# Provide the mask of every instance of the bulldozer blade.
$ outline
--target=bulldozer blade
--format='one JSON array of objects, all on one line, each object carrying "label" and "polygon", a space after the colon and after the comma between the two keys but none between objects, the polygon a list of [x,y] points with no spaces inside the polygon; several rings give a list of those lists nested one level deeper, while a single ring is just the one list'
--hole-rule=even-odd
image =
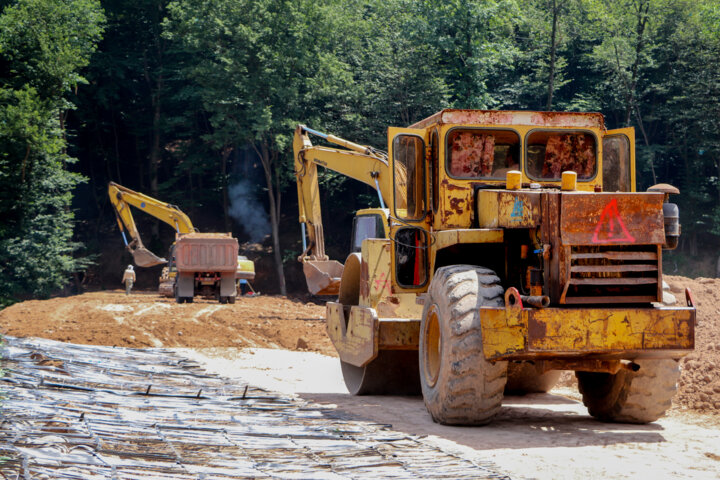
[{"label": "bulldozer blade", "polygon": [[342,273],[344,268],[342,264],[334,260],[326,261],[316,261],[311,260],[303,262],[303,270],[310,293],[314,295],[338,295]]},{"label": "bulldozer blade", "polygon": [[150,267],[167,263],[167,260],[159,257],[154,254],[144,247],[139,247],[131,251],[135,264],[140,267]]}]

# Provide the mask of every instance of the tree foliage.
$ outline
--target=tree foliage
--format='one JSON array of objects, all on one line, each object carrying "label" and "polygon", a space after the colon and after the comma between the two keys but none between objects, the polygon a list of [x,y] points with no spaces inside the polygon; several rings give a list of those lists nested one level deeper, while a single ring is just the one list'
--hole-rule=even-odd
[{"label": "tree foliage", "polygon": [[0,12],[0,219],[0,304],[6,304],[24,295],[45,296],[66,283],[70,273],[81,265],[72,255],[77,246],[73,241],[73,214],[69,209],[73,189],[83,177],[66,169],[73,160],[65,152],[66,142],[63,125],[65,112],[70,106],[66,96],[84,80],[78,73],[88,62],[101,33],[103,17],[98,3],[91,0],[25,0],[6,4]]},{"label": "tree foliage", "polygon": [[[104,194],[108,179],[178,204],[203,230],[228,230],[242,238],[264,238],[243,230],[259,223],[232,219],[238,213],[271,217],[272,233],[265,245],[274,254],[274,286],[263,289],[283,292],[284,262],[298,252],[300,236],[284,233],[296,230],[291,150],[292,130],[300,123],[359,142],[386,149],[386,127],[407,126],[445,107],[601,111],[609,128],[636,127],[639,191],[659,181],[678,185],[683,223],[682,251],[693,254],[717,247],[720,231],[720,11],[712,0],[487,0],[466,3],[458,0],[152,0],[102,0],[108,24],[97,54],[90,56],[102,33],[103,13],[96,0],[0,0],[0,242],[5,292],[45,294],[63,283],[76,264],[72,258],[70,192],[75,191],[80,218],[96,227],[80,234],[81,240],[99,246],[115,226]],[[329,251],[342,252],[347,242],[340,234],[350,226],[346,211],[377,203],[375,192],[327,171],[321,180],[328,222]],[[236,204],[239,197],[262,200],[264,207]],[[80,179],[71,169],[90,178],[87,186],[74,187]],[[72,112],[69,98],[79,107]],[[68,152],[80,160],[75,166]]]}]

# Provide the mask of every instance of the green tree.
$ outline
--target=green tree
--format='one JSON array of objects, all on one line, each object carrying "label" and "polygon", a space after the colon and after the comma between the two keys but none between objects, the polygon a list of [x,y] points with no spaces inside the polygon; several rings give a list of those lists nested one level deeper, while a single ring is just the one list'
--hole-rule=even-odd
[{"label": "green tree", "polygon": [[168,38],[182,40],[186,48],[196,54],[196,60],[185,72],[202,87],[201,95],[213,131],[204,137],[220,156],[249,144],[263,167],[272,230],[273,250],[280,292],[286,294],[279,227],[281,209],[282,189],[290,174],[289,151],[294,125],[314,119],[317,104],[327,100],[328,93],[347,90],[352,79],[346,65],[333,54],[337,37],[326,17],[333,12],[330,5],[323,5],[313,1],[227,0],[180,0],[169,4],[170,19],[167,24]]},{"label": "green tree", "polygon": [[71,241],[73,232],[73,215],[69,208],[72,190],[83,177],[66,169],[74,160],[67,155],[64,125],[65,115],[71,105],[66,98],[83,80],[78,71],[87,64],[102,31],[103,16],[98,2],[91,0],[21,0],[0,6],[0,95],[0,216],[3,220],[0,226],[0,304],[8,304],[24,296],[45,296],[66,283],[69,275],[82,264],[71,256],[78,245]]},{"label": "green tree", "polygon": [[720,108],[717,102],[720,90],[720,12],[714,2],[704,1],[699,2],[677,1],[667,6],[658,26],[658,36],[664,40],[658,43],[653,52],[654,67],[648,73],[648,85],[643,101],[647,127],[654,144],[658,174],[664,178],[671,177],[683,193],[678,199],[684,215],[682,244],[684,251],[697,256],[701,238],[706,237],[709,232],[720,236]]},{"label": "green tree", "polygon": [[511,71],[515,59],[518,53],[513,34],[515,25],[522,15],[515,2],[510,0],[487,0],[475,2],[468,2],[460,0],[425,0],[418,2],[422,17],[426,19],[429,30],[423,40],[437,48],[437,68],[441,69],[449,89],[451,105],[456,108],[496,108],[500,106],[499,95],[495,94],[505,85],[503,77]]}]

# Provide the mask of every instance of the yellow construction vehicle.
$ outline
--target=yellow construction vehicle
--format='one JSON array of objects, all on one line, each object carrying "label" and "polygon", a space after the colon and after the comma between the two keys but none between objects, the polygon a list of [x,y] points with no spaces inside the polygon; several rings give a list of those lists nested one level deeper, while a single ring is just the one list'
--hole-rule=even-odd
[{"label": "yellow construction vehicle", "polygon": [[[687,306],[662,306],[662,250],[676,247],[680,231],[677,206],[667,201],[676,188],[659,184],[642,193],[635,191],[634,129],[606,130],[601,113],[444,110],[407,128],[388,128],[388,154],[298,125],[294,138],[294,163],[305,249],[300,258],[311,293],[339,297],[327,303],[327,331],[338,352],[346,385],[352,394],[421,394],[434,421],[446,424],[485,424],[499,411],[504,394],[549,391],[562,370],[575,370],[584,403],[592,416],[605,421],[647,423],[662,416],[671,403],[679,373],[678,360],[694,348],[695,310],[689,290],[685,292]],[[381,208],[357,211],[353,227],[351,252],[344,264],[330,260],[325,253],[317,170],[319,165],[364,182],[378,191]],[[343,148],[312,145],[311,134]]]},{"label": "yellow construction vehicle", "polygon": [[[170,296],[175,296],[177,303],[192,302],[195,295],[215,297],[222,303],[234,303],[237,295],[237,279],[242,278],[248,280],[254,279],[254,264],[246,259],[239,261],[237,240],[228,233],[198,233],[189,218],[178,207],[158,200],[110,181],[108,188],[108,194],[116,214],[116,218],[126,246],[138,267],[149,267],[167,263],[160,278],[159,294]],[[176,233],[176,239],[170,250],[169,261],[157,256],[144,247],[132,215],[131,206],[139,209],[173,227]],[[129,242],[125,232],[131,237]]]}]

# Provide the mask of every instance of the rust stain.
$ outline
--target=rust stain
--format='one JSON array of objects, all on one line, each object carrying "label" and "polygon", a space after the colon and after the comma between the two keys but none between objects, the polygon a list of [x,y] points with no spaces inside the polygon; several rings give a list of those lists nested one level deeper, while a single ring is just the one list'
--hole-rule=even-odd
[{"label": "rust stain", "polygon": [[443,181],[442,179],[441,185],[446,188],[445,189],[449,191],[460,190],[467,190],[467,188],[463,186],[458,185],[454,183],[451,183],[448,179],[444,179]]},{"label": "rust stain", "polygon": [[364,298],[368,298],[370,294],[369,275],[369,266],[367,262],[363,259],[361,262],[360,281],[359,288],[360,296]]},{"label": "rust stain", "polygon": [[410,126],[410,128],[427,128],[433,125],[455,124],[460,125],[528,125],[549,126],[576,127],[605,129],[603,116],[598,113],[560,112],[512,111],[455,109],[445,109]]},{"label": "rust stain", "polygon": [[544,322],[537,319],[531,316],[528,320],[528,334],[530,338],[538,339],[545,338],[547,334],[547,326]]},{"label": "rust stain", "polygon": [[595,113],[556,112],[534,112],[531,116],[531,124],[541,126],[562,126],[591,127],[604,128],[604,121],[602,115]]},{"label": "rust stain", "polygon": [[450,201],[450,208],[458,214],[460,214],[464,213],[464,205],[466,201],[465,199],[459,198],[451,198]]}]

